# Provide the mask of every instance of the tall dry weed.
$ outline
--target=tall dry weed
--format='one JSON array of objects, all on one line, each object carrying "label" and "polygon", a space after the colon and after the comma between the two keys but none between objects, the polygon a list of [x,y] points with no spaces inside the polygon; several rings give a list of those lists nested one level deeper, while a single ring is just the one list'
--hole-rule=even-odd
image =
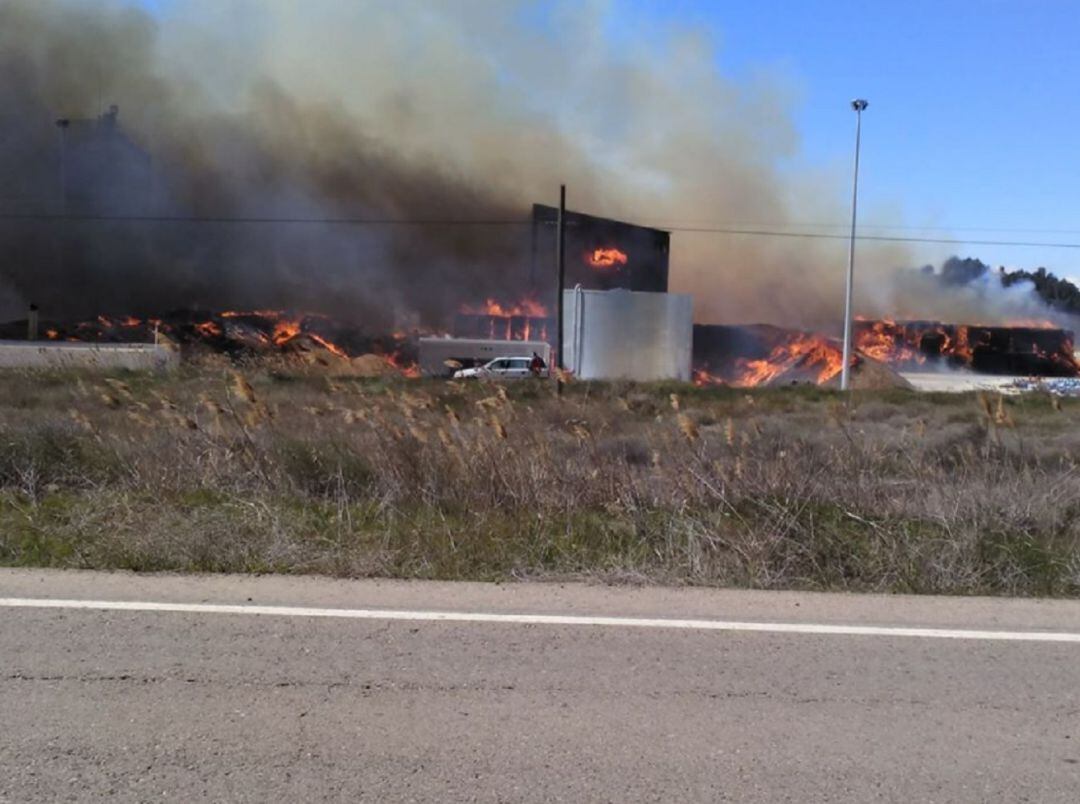
[{"label": "tall dry weed", "polygon": [[[142,510],[151,545],[167,515],[173,538],[198,540],[181,513],[192,508],[236,521],[235,533],[273,533],[276,547],[259,546],[260,566],[324,571],[468,577],[590,573],[708,583],[920,591],[1012,591],[1061,594],[1079,586],[1080,476],[1061,434],[1080,424],[1080,410],[988,396],[939,403],[891,398],[878,403],[879,413],[836,411],[835,398],[697,392],[578,384],[561,397],[511,385],[346,385],[312,376],[276,379],[214,368],[199,376],[148,382],[67,384],[58,403],[34,408],[33,417],[0,398],[0,518],[3,494],[59,488],[93,509],[100,533],[122,516],[121,500],[158,500],[160,511]],[[83,543],[86,566],[108,560]],[[0,529],[0,556],[19,550]],[[57,432],[33,435],[44,421]],[[95,397],[103,392],[116,401],[105,406]],[[200,547],[204,567],[214,552]]]}]

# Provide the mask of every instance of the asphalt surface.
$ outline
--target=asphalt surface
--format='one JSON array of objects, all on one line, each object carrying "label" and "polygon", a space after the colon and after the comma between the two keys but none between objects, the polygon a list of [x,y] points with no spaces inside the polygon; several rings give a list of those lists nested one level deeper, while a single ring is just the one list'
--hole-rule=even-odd
[{"label": "asphalt surface", "polygon": [[827,595],[543,585],[430,584],[277,578],[137,576],[118,574],[0,571],[0,598],[199,603],[435,612],[483,612],[956,629],[958,638],[733,631],[610,625],[363,619],[190,611],[130,611],[0,606],[0,801],[666,801],[1080,801],[1080,643],[965,638],[968,630],[1080,633],[1080,602]]}]

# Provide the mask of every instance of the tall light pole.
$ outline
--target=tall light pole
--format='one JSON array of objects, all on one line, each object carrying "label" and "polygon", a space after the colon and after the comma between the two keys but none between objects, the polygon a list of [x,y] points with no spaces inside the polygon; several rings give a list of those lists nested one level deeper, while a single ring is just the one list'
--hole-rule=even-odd
[{"label": "tall light pole", "polygon": [[850,103],[857,116],[855,147],[851,226],[846,284],[842,367],[841,378],[841,391],[849,391],[850,379],[850,364],[852,341],[852,312],[854,268],[854,258],[856,235],[857,202],[861,125],[861,113],[868,107],[868,100],[856,99]]},{"label": "tall light pole", "polygon": [[557,221],[556,240],[557,300],[557,344],[555,365],[556,369],[556,387],[557,395],[561,396],[563,391],[563,373],[565,369],[564,306],[565,274],[565,238],[566,216],[566,187],[564,183],[560,188],[560,196]]}]

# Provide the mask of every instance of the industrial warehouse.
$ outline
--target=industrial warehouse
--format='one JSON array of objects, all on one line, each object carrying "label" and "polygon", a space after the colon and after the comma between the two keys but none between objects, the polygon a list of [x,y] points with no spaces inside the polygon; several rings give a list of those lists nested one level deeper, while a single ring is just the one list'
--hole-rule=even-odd
[{"label": "industrial warehouse", "polygon": [[[546,364],[559,354],[555,253],[557,209],[534,205],[527,282],[519,300],[488,299],[458,308],[449,331],[420,327],[387,334],[322,314],[287,310],[215,311],[184,310],[142,317],[100,315],[89,322],[42,319],[35,305],[26,318],[0,326],[0,363],[12,367],[170,368],[185,354],[216,352],[229,355],[302,354],[342,371],[359,365],[365,372],[441,377],[496,359],[540,354]],[[567,211],[562,342],[563,368],[581,380],[671,380],[745,387],[761,385],[828,384],[838,376],[842,363],[840,344],[828,336],[773,326],[695,323],[692,296],[668,292],[670,233]],[[924,321],[862,321],[854,322],[854,367],[877,363],[884,369],[873,372],[873,384],[906,385],[903,375],[955,374],[952,386],[960,390],[987,386],[991,377],[1024,378],[1023,387],[1034,387],[1028,378],[1043,377],[1047,388],[1072,389],[1051,379],[1080,376],[1071,332],[1051,325],[981,326]],[[929,388],[941,389],[940,381],[930,381]]]},{"label": "industrial warehouse", "polygon": [[[53,174],[59,183],[59,215],[24,205],[0,227],[17,239],[25,259],[42,261],[28,279],[34,310],[0,326],[0,363],[10,366],[147,367],[162,371],[195,354],[218,353],[235,358],[281,354],[326,364],[335,370],[447,377],[497,358],[529,358],[535,353],[581,380],[692,381],[699,385],[759,386],[838,383],[843,368],[842,345],[833,334],[772,324],[707,320],[708,299],[671,291],[672,232],[534,202],[524,230],[468,246],[478,251],[457,270],[482,272],[475,282],[458,282],[432,295],[429,281],[397,293],[396,313],[366,298],[370,312],[359,317],[337,313],[322,285],[305,271],[267,296],[258,277],[266,263],[287,267],[312,242],[308,230],[327,225],[303,220],[274,224],[273,218],[215,222],[178,214],[153,156],[128,135],[116,104],[93,119],[57,119]],[[1049,320],[1009,324],[896,318],[853,321],[851,369],[860,385],[968,389],[1003,385],[997,377],[1014,378],[1014,387],[1034,388],[1030,378],[1044,378],[1042,386],[1061,391],[1073,387],[1056,379],[1080,375],[1071,331]],[[227,295],[237,306],[223,307],[213,299],[190,303],[214,274],[201,272],[180,283],[185,270],[147,273],[140,265],[139,248],[174,254],[182,267],[191,243],[202,243],[200,258],[237,263],[237,272],[255,271],[251,279],[229,283]],[[439,264],[444,257],[424,256],[414,240],[397,249],[397,259]],[[346,271],[322,261],[323,282],[357,287]],[[94,315],[72,318],[66,311],[89,305]],[[146,296],[118,308],[116,294]],[[47,280],[57,271],[72,274],[64,283]],[[263,261],[259,268],[239,267],[252,258]],[[93,262],[109,254],[108,266]],[[257,236],[273,226],[271,237]]]}]

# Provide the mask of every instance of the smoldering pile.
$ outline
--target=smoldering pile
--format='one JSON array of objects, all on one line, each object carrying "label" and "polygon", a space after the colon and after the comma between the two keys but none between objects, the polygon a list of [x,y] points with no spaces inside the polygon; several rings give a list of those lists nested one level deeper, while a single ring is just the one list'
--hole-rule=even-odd
[{"label": "smoldering pile", "polygon": [[283,310],[219,311],[175,310],[158,317],[141,318],[133,316],[112,317],[103,315],[82,321],[21,320],[0,324],[0,341],[26,338],[29,329],[47,342],[71,342],[101,344],[164,344],[178,351],[185,360],[199,362],[222,357],[233,363],[257,363],[265,367],[310,368],[337,374],[372,376],[394,374],[410,377],[417,376],[417,332],[397,332],[373,335],[357,327],[320,314],[292,312]]}]

